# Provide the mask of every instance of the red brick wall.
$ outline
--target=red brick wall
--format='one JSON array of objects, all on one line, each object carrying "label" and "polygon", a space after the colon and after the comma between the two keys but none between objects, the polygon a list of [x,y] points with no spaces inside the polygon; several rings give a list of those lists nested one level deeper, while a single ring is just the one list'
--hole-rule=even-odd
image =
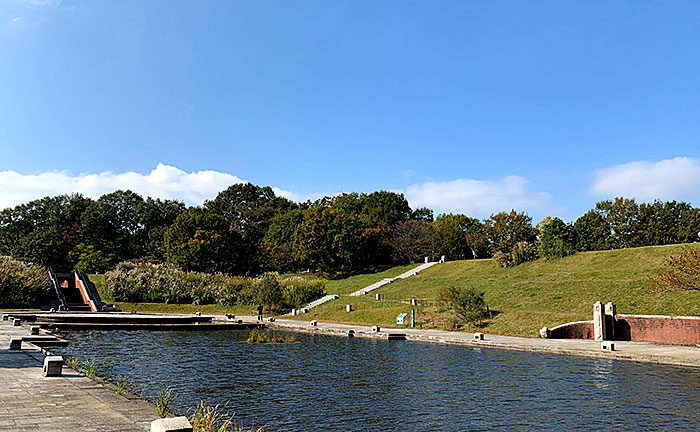
[{"label": "red brick wall", "polygon": [[700,317],[681,317],[659,316],[625,315],[619,314],[615,316],[615,339],[624,341],[647,342],[675,345],[688,345],[692,346],[700,343]]},{"label": "red brick wall", "polygon": [[593,321],[582,321],[580,322],[574,322],[565,324],[555,327],[550,330],[550,337],[556,339],[594,339],[594,328]]}]

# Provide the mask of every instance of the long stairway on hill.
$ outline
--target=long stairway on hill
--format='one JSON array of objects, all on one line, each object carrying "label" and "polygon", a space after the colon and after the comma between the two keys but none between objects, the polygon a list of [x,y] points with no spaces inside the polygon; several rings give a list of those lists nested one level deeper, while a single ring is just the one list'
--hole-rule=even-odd
[{"label": "long stairway on hill", "polygon": [[339,295],[327,295],[313,301],[298,309],[295,309],[291,312],[285,315],[295,315],[308,312],[309,309],[313,308],[332,300],[339,298]]},{"label": "long stairway on hill", "polygon": [[370,292],[383,286],[393,282],[400,279],[404,279],[413,276],[418,275],[422,271],[435,265],[440,262],[430,262],[428,263],[424,263],[393,278],[386,278],[350,294],[352,296],[356,296],[365,295]]}]

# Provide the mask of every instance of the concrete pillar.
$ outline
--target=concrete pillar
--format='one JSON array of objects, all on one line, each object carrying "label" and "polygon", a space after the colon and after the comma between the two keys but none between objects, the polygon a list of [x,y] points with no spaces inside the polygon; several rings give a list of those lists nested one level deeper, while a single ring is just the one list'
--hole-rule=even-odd
[{"label": "concrete pillar", "polygon": [[353,337],[355,336],[355,331],[353,329],[349,329],[351,330],[348,330],[348,337],[352,338]]},{"label": "concrete pillar", "polygon": [[425,263],[429,263],[429,257],[425,257]]},{"label": "concrete pillar", "polygon": [[411,298],[411,304],[412,306],[416,306],[417,304],[417,299],[413,298]]},{"label": "concrete pillar", "polygon": [[4,314],[2,316],[2,320],[5,321],[7,321],[9,317],[8,315]]},{"label": "concrete pillar", "polygon": [[47,356],[44,360],[42,375],[45,377],[57,377],[62,376],[63,356]]},{"label": "concrete pillar", "polygon": [[442,255],[440,261],[440,263],[444,263],[446,260],[446,256],[444,255]]},{"label": "concrete pillar", "polygon": [[20,326],[21,324],[21,320],[17,318],[16,318],[14,319],[13,320],[13,326]]},{"label": "concrete pillar", "polygon": [[372,332],[380,332],[380,327],[376,325],[372,326]]},{"label": "concrete pillar", "polygon": [[346,312],[351,312],[352,310],[352,305],[348,304],[347,304],[345,308]]},{"label": "concrete pillar", "polygon": [[474,340],[484,340],[484,334],[482,333],[477,332],[476,334],[475,332],[473,336]]},{"label": "concrete pillar", "polygon": [[381,299],[381,294],[379,293],[377,293],[375,297],[377,301],[380,301]]},{"label": "concrete pillar", "polygon": [[165,418],[159,419],[152,422],[150,432],[192,432],[193,428],[190,422],[186,417],[182,416],[183,417]]},{"label": "concrete pillar", "polygon": [[310,326],[317,326],[317,321],[313,320],[309,322]]},{"label": "concrete pillar", "polygon": [[21,350],[22,338],[11,337],[10,339],[9,350]]},{"label": "concrete pillar", "polygon": [[603,306],[599,300],[593,305],[593,313],[594,335],[594,340],[599,341],[604,340],[605,334],[605,320]]},{"label": "concrete pillar", "polygon": [[545,326],[539,331],[541,339],[542,338],[548,338],[551,336],[551,332],[549,328]]},{"label": "concrete pillar", "polygon": [[616,307],[612,302],[608,302],[605,306],[605,340],[615,340],[615,323]]},{"label": "concrete pillar", "polygon": [[32,326],[30,329],[31,336],[32,335],[39,335],[40,329],[40,327],[38,326]]}]

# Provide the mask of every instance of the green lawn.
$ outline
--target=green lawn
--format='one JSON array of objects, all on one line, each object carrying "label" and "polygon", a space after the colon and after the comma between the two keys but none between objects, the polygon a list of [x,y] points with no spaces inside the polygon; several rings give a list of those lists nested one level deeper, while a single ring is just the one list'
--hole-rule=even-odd
[{"label": "green lawn", "polygon": [[[592,306],[595,301],[614,302],[619,313],[642,314],[700,315],[700,291],[670,292],[653,294],[649,290],[649,277],[662,267],[667,256],[678,253],[685,247],[700,247],[695,244],[647,247],[619,250],[581,253],[563,259],[539,260],[508,269],[499,268],[493,260],[452,261],[429,268],[417,276],[394,282],[362,297],[345,296],[311,311],[309,318],[360,324],[394,325],[396,314],[410,311],[409,298],[433,299],[441,288],[447,286],[472,286],[485,292],[485,299],[495,314],[482,331],[501,334],[535,336],[539,328],[546,326],[552,327],[566,322],[592,319]],[[417,320],[427,327],[452,327],[452,318],[433,307],[415,307],[417,314]],[[375,301],[374,293],[381,293],[388,301]],[[345,313],[344,304],[352,304],[356,311]],[[363,280],[380,280],[379,274]]]},{"label": "green lawn", "polygon": [[[680,253],[685,247],[700,248],[700,243],[581,253],[563,259],[539,260],[508,269],[501,268],[492,260],[453,261],[431,267],[418,275],[389,284],[365,296],[353,297],[348,294],[385,278],[394,277],[418,265],[399,266],[380,272],[327,281],[326,291],[330,294],[340,294],[340,298],[314,309],[302,319],[315,319],[345,323],[396,327],[395,322],[397,314],[415,309],[417,323],[424,328],[454,328],[454,319],[449,313],[439,309],[434,301],[439,290],[447,286],[471,286],[485,292],[485,298],[493,314],[481,331],[497,334],[536,336],[539,329],[544,326],[552,327],[566,322],[592,319],[592,306],[595,301],[614,302],[619,313],[678,315],[700,315],[700,291],[650,292],[649,278],[662,268],[667,256]],[[197,311],[208,314],[234,313],[238,315],[255,315],[255,306],[242,306],[147,304],[116,303],[120,309],[147,312],[168,312],[191,313]],[[111,302],[100,275],[89,275],[106,302]],[[410,298],[419,298],[419,306],[410,306]],[[353,312],[345,312],[345,304],[353,305]],[[317,278],[314,274],[303,273],[302,278]],[[375,293],[382,293],[383,300],[375,301]]]}]

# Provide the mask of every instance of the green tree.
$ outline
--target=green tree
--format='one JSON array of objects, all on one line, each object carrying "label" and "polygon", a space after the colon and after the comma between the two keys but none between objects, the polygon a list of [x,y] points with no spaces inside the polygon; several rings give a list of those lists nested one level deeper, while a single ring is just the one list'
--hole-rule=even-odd
[{"label": "green tree", "polygon": [[481,223],[478,219],[468,217],[461,214],[450,214],[440,214],[431,225],[433,245],[433,251],[438,256],[445,255],[449,260],[460,259],[464,259],[472,255],[466,237],[467,233],[471,233],[481,231],[483,227]]},{"label": "green tree", "polygon": [[634,239],[638,225],[639,207],[634,199],[630,199],[619,197],[612,201],[608,200],[596,203],[595,211],[601,215],[606,222],[610,229],[610,235],[608,238],[608,246],[614,249],[631,247],[635,245]]},{"label": "green tree", "polygon": [[516,244],[520,242],[524,242],[534,244],[537,234],[537,229],[532,226],[532,219],[525,212],[519,213],[512,209],[509,213],[501,212],[490,216],[485,222],[485,230],[489,239],[490,249],[494,252],[498,251],[506,253],[512,252]]},{"label": "green tree", "polygon": [[548,222],[538,224],[540,232],[538,246],[539,255],[546,258],[570,256],[576,251],[576,242],[574,236],[573,224],[568,224],[556,217],[550,218]]},{"label": "green tree", "polygon": [[573,234],[576,241],[576,251],[595,251],[608,249],[608,247],[611,229],[607,221],[600,214],[593,210],[590,210],[576,220],[573,226]]},{"label": "green tree", "polygon": [[173,224],[165,231],[165,256],[168,262],[172,263],[185,270],[229,273],[236,272],[236,266],[239,240],[234,233],[229,232],[227,223],[221,216],[201,208],[188,208],[179,215]]}]

